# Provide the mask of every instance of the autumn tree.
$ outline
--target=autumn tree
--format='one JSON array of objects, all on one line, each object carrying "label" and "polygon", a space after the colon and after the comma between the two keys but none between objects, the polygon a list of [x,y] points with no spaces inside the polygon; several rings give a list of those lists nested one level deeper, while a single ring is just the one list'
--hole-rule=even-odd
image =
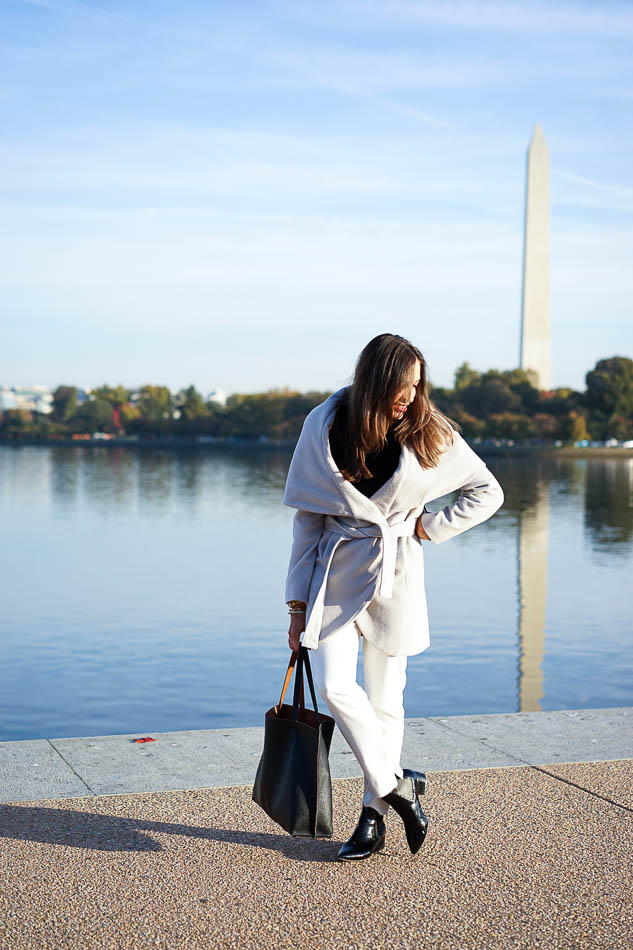
[{"label": "autumn tree", "polygon": [[91,395],[106,401],[114,408],[122,405],[126,403],[130,400],[131,391],[120,384],[114,387],[105,384],[91,390]]},{"label": "autumn tree", "polygon": [[593,369],[586,374],[586,402],[590,414],[589,427],[594,438],[606,438],[612,436],[622,439],[633,437],[633,359],[617,356],[598,361]]},{"label": "autumn tree", "polygon": [[78,388],[74,386],[60,385],[53,391],[53,401],[52,414],[55,419],[61,422],[66,422],[76,413],[78,406]]},{"label": "autumn tree", "polygon": [[112,422],[113,407],[107,400],[100,397],[94,397],[82,404],[75,413],[72,418],[73,430],[79,432],[90,434],[95,432],[102,431]]},{"label": "autumn tree", "polygon": [[633,413],[633,360],[629,358],[616,356],[611,358],[598,361],[593,369],[586,374],[587,398],[589,405],[610,416],[614,414],[627,416]]},{"label": "autumn tree", "polygon": [[192,384],[188,387],[180,390],[176,395],[174,402],[176,410],[180,413],[181,418],[188,421],[197,419],[207,414],[207,408],[204,400],[202,396]]},{"label": "autumn tree", "polygon": [[480,377],[479,372],[473,369],[468,362],[463,362],[456,370],[454,376],[454,388],[458,391],[464,389],[472,384],[476,383]]},{"label": "autumn tree", "polygon": [[141,417],[146,420],[155,421],[171,418],[174,410],[174,401],[171,393],[168,387],[148,384],[141,387],[136,404],[141,414]]}]

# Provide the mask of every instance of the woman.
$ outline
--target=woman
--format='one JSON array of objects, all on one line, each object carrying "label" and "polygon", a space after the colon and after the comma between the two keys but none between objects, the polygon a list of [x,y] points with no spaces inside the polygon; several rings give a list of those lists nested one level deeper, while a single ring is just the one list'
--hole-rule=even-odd
[{"label": "woman", "polygon": [[[420,351],[401,336],[384,333],[370,341],[359,356],[352,386],[338,390],[307,416],[291,462],[283,502],[296,509],[286,593],[290,616],[289,646],[296,651],[301,643],[314,651],[313,669],[318,689],[359,762],[366,781],[360,821],[338,855],[340,860],[362,860],[384,847],[386,813],[391,805],[402,819],[411,853],[419,851],[428,827],[417,796],[426,790],[426,775],[400,766],[404,724],[403,696],[407,658],[424,650],[430,644],[423,574],[422,541],[440,543],[489,518],[503,504],[503,491],[492,474],[429,399],[425,361]],[[425,503],[458,489],[462,490],[456,502],[435,513],[425,511]],[[360,637],[363,641],[364,689],[355,681]]]}]

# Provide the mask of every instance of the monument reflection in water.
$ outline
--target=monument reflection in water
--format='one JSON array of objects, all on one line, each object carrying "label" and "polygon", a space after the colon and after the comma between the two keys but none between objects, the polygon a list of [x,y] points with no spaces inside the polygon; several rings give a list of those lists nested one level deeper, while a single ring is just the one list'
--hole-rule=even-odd
[{"label": "monument reflection in water", "polygon": [[[563,478],[569,492],[584,493],[584,535],[596,554],[619,557],[622,544],[630,549],[633,532],[633,459],[608,460],[600,460],[554,463],[546,466],[530,487],[524,486],[518,516],[517,561],[518,596],[518,673],[517,706],[519,711],[538,711],[544,696],[544,675],[543,666],[547,651],[546,637],[548,597],[548,576],[550,541],[550,495],[553,478],[559,482]],[[590,590],[597,603],[605,605],[600,586],[597,582]],[[572,603],[580,593],[574,591],[573,573],[569,579],[569,598]],[[598,629],[596,638],[608,645],[608,634]],[[609,610],[605,609],[604,626],[609,626]],[[629,633],[633,633],[629,620]]]},{"label": "monument reflection in water", "polygon": [[519,659],[518,706],[520,711],[535,711],[541,708],[540,702],[543,697],[543,662],[545,647],[545,629],[546,617],[550,502],[549,495],[550,485],[543,478],[537,484],[535,501],[519,513],[518,554],[518,591],[519,617],[518,621]]}]

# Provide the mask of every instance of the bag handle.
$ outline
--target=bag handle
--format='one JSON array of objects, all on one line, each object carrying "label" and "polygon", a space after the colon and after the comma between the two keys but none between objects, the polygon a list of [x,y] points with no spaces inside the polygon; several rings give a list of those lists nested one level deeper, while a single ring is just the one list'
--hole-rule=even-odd
[{"label": "bag handle", "polygon": [[[298,651],[291,652],[291,654],[277,709],[280,709],[283,703],[284,697],[291,679],[292,675],[298,655]],[[299,703],[302,712],[305,707],[303,681],[301,678],[301,689]]]},{"label": "bag handle", "polygon": [[292,715],[295,722],[298,718],[299,708],[301,697],[301,707],[304,708],[303,699],[303,668],[305,668],[313,706],[315,713],[319,713],[309,657],[309,650],[302,646],[299,649],[298,662],[295,680]]},{"label": "bag handle", "polygon": [[282,706],[285,694],[291,678],[298,655],[298,651],[293,651],[291,654],[279,701],[278,708]]}]

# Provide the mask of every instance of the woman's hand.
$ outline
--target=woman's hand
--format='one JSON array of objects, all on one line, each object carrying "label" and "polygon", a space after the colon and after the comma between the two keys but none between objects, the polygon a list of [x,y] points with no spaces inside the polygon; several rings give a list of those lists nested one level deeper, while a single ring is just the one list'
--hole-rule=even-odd
[{"label": "woman's hand", "polygon": [[418,518],[416,522],[416,529],[415,527],[417,537],[423,540],[431,540],[424,528],[422,524],[422,513]]},{"label": "woman's hand", "polygon": [[305,628],[306,615],[304,610],[300,613],[294,613],[290,614],[290,623],[288,635],[288,642],[290,649],[294,652],[298,651],[300,646],[300,636]]}]

